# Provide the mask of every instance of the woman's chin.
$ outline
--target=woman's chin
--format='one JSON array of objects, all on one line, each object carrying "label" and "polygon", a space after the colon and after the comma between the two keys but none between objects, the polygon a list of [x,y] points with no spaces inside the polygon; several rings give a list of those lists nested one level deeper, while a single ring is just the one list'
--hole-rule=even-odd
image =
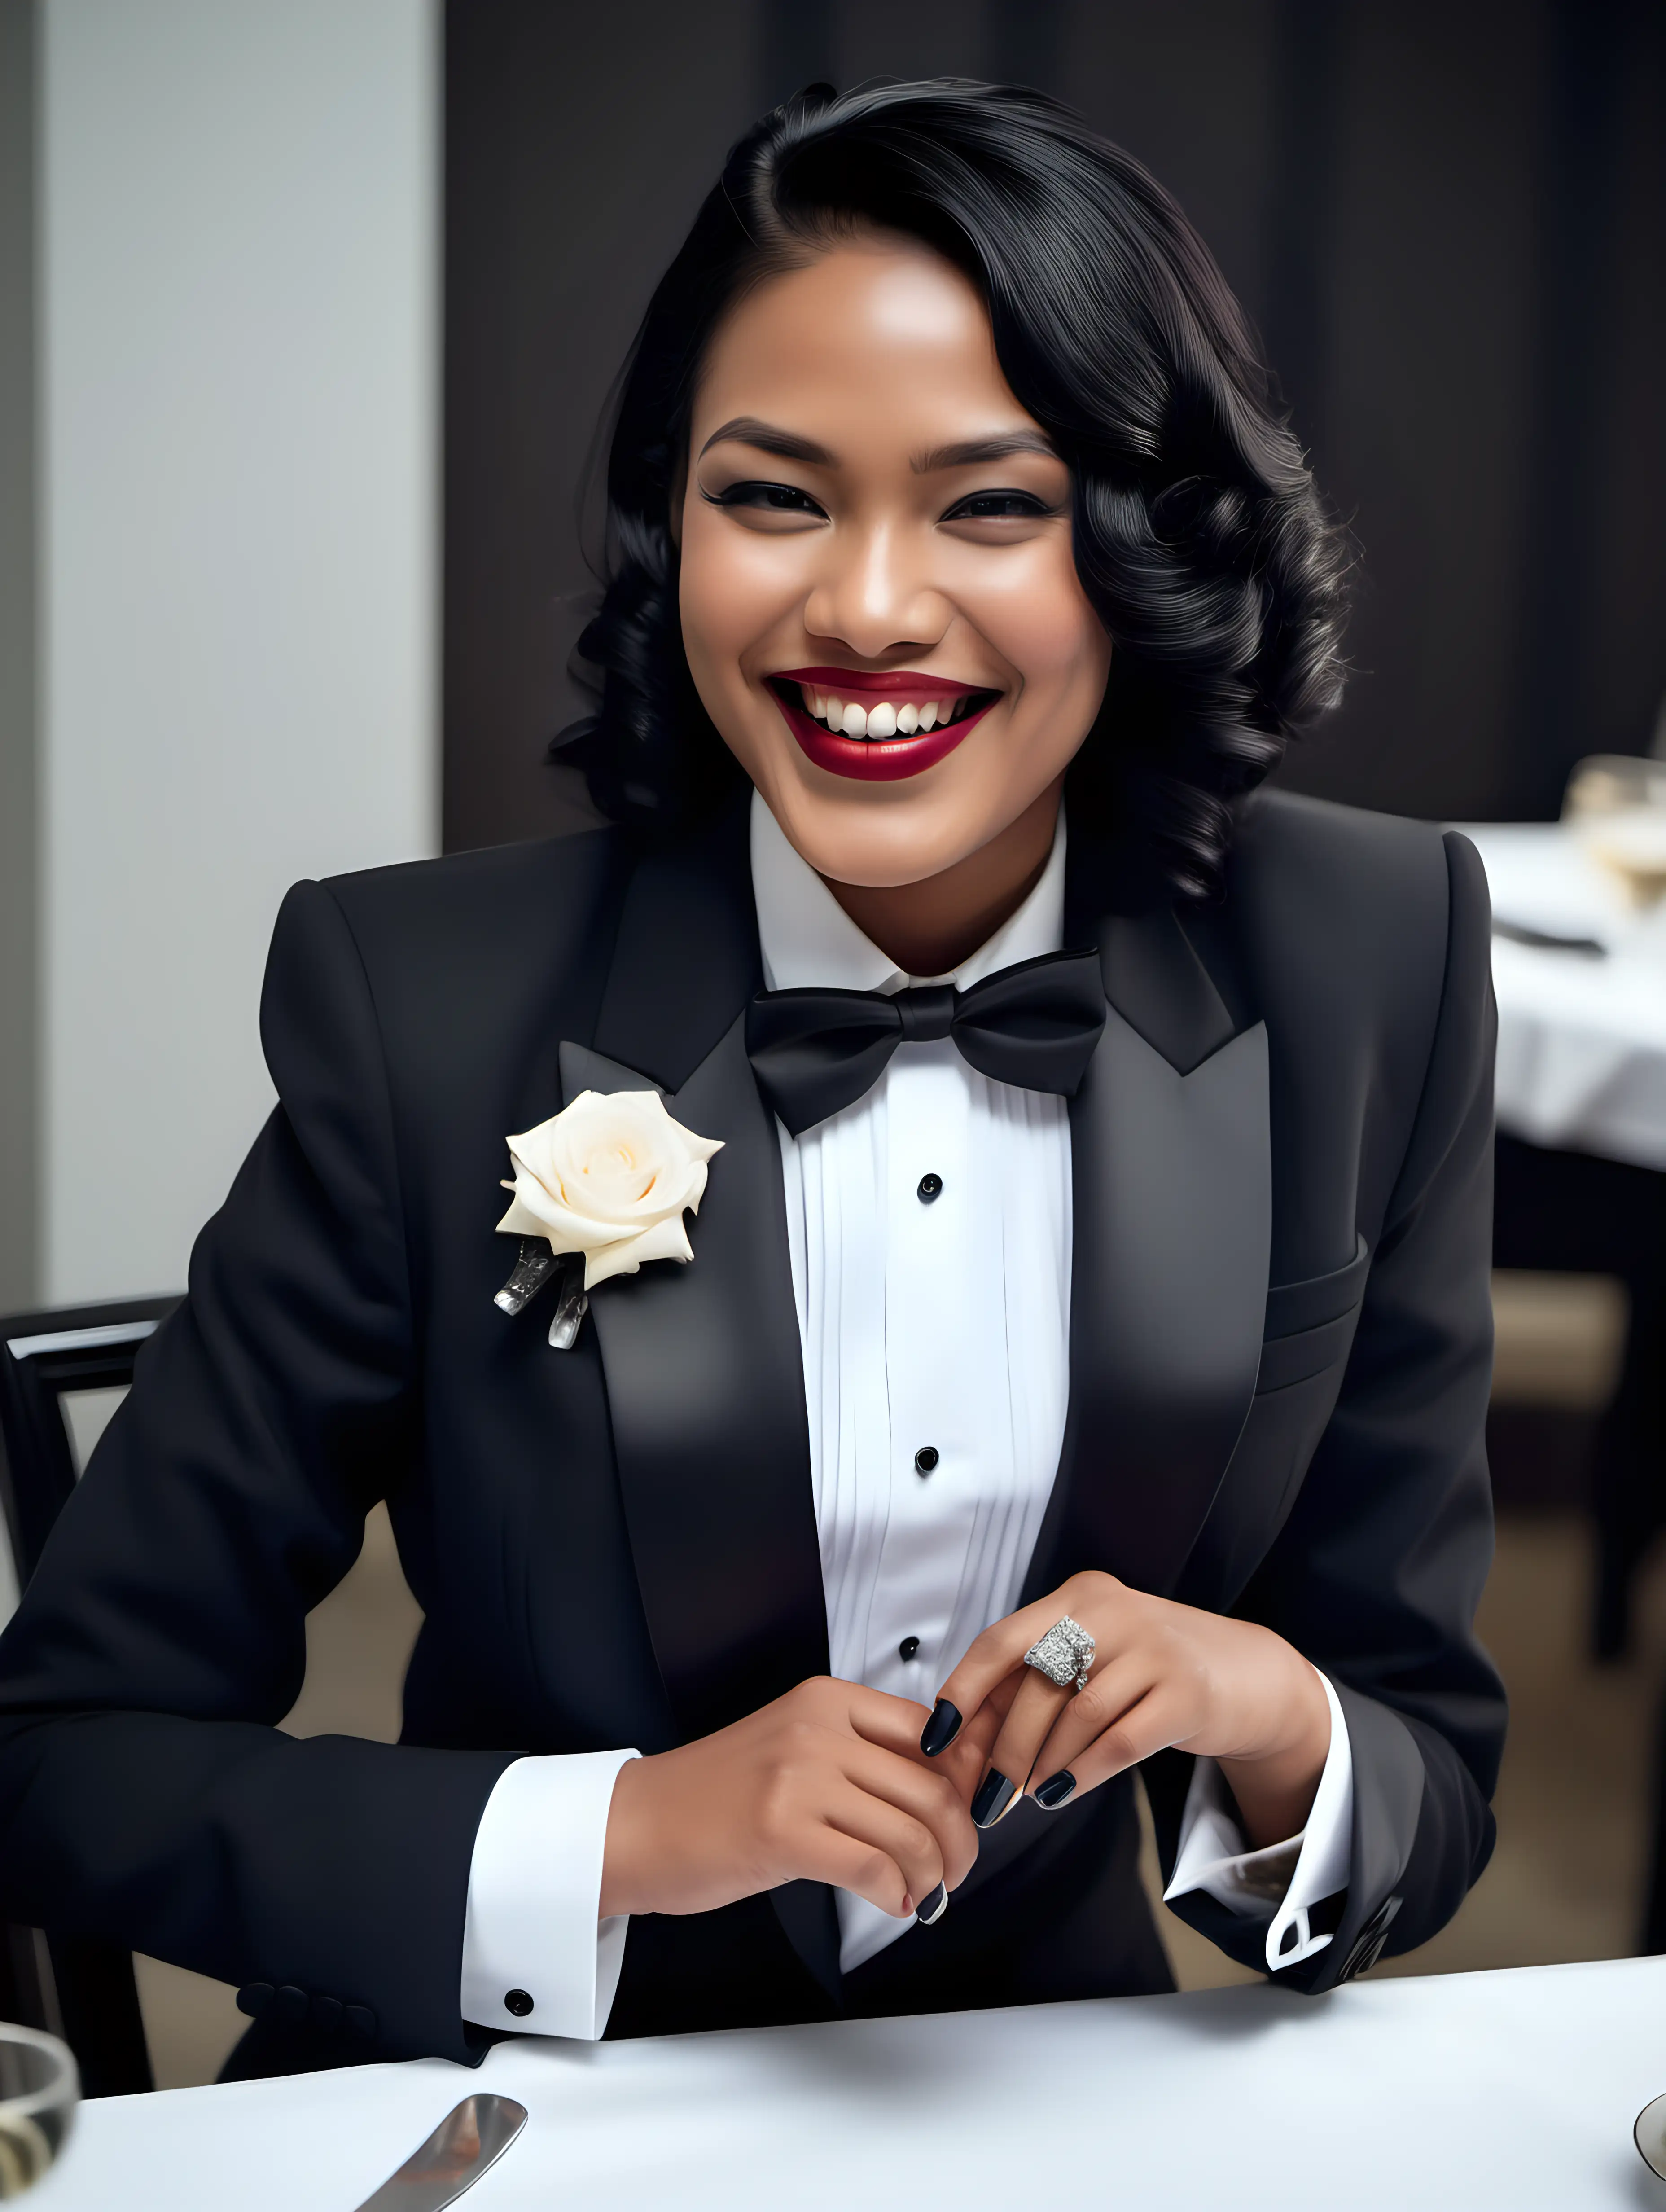
[{"label": "woman's chin", "polygon": [[964,809],[913,799],[898,804],[897,784],[855,784],[832,793],[806,791],[798,778],[790,775],[761,784],[763,794],[791,844],[818,873],[833,881],[866,888],[890,889],[929,879],[946,871],[988,842],[1000,827],[968,819]]},{"label": "woman's chin", "polygon": [[939,771],[897,781],[869,780],[832,774],[818,767],[792,743],[733,750],[793,846],[818,872],[836,880],[882,888],[926,879],[950,867],[1000,830],[982,819],[988,811],[953,774],[955,760],[944,761]]}]

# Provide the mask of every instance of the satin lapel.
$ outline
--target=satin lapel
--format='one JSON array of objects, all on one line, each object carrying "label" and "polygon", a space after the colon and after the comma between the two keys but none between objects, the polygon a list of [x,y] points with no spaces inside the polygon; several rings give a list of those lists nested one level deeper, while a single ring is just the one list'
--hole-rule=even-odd
[{"label": "satin lapel", "polygon": [[1210,1508],[1248,1413],[1256,1380],[1267,1292],[1271,1218],[1267,1036],[1262,1022],[1239,1031],[1170,911],[1111,918],[1100,926],[1100,946],[1111,1012],[1088,1074],[1071,1108],[1073,1214],[1070,1401],[1060,1470],[1025,1595],[1031,1600],[1079,1569],[1099,1567],[1148,1592],[1170,1592]]},{"label": "satin lapel", "polygon": [[[828,1636],[809,1468],[807,1427],[775,1129],[760,1102],[742,1042],[743,1014],[667,1104],[684,1125],[722,1140],[690,1237],[696,1256],[690,1266],[654,1265],[598,1286],[587,1317],[599,1340],[619,1478],[641,1594],[662,1678],[684,1741],[711,1732],[828,1668]],[[798,1881],[771,1891],[771,1903],[794,1950],[836,2003],[840,2000],[839,1936],[833,1894],[824,1885]],[[642,1075],[580,1045],[562,1044],[562,1095],[645,1087]]]},{"label": "satin lapel", "polygon": [[[755,1090],[739,1017],[667,1105],[678,1121],[724,1146],[713,1159],[699,1215],[689,1225],[696,1258],[689,1266],[655,1262],[599,1286],[589,1304],[604,1364],[618,1474],[639,1583],[661,1675],[684,1738],[707,1735],[828,1668],[827,1632],[809,1466],[807,1429],[776,1134]],[[645,1087],[642,1075],[579,1045],[561,1046],[562,1093]]]}]

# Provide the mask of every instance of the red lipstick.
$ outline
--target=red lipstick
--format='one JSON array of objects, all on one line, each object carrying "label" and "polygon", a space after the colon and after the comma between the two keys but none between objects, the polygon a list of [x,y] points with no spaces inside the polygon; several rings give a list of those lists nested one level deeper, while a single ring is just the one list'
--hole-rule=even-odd
[{"label": "red lipstick", "polygon": [[911,672],[874,672],[827,667],[780,672],[768,681],[772,693],[795,740],[813,764],[849,779],[879,781],[900,781],[927,771],[953,751],[1000,695],[995,691],[960,720],[918,734],[889,739],[853,738],[830,731],[806,711],[793,693],[800,685],[846,698],[859,696],[879,696],[902,704],[952,701],[984,688]]}]

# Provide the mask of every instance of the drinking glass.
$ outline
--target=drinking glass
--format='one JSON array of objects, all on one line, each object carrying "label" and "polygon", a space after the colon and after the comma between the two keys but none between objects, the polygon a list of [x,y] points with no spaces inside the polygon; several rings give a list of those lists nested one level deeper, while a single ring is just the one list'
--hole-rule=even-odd
[{"label": "drinking glass", "polygon": [[0,2023],[0,2200],[21,2197],[47,2173],[70,2134],[79,2095],[79,2081],[75,2060],[67,2045],[47,2033],[18,2026]]},{"label": "drinking glass", "polygon": [[1566,788],[1561,816],[1588,854],[1619,883],[1629,905],[1638,912],[1656,905],[1666,893],[1666,761],[1626,756],[1594,756],[1577,763]]}]

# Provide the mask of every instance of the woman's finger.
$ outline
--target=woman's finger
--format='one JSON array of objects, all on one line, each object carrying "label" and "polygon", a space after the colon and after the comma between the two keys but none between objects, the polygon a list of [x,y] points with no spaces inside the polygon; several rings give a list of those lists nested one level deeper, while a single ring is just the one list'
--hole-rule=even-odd
[{"label": "woman's finger", "polygon": [[827,1689],[837,1692],[845,1719],[854,1734],[870,1742],[907,1757],[918,1758],[921,1719],[925,1709],[916,1702],[873,1689],[862,1684],[835,1680],[824,1685]]},{"label": "woman's finger", "polygon": [[[843,1784],[830,1794],[824,1814],[829,1828],[870,1851],[873,1863],[870,1868],[853,1866],[858,1879],[842,1883],[898,1917],[917,1910],[927,1921],[934,1921],[947,1894],[947,1869],[929,1825],[853,1782]],[[890,1877],[893,1869],[901,1872],[903,1895],[899,1898]]]},{"label": "woman's finger", "polygon": [[938,1755],[976,1715],[998,1684],[1020,1665],[1025,1654],[1065,1609],[1049,1600],[993,1623],[973,1643],[943,1685],[921,1741],[928,1755]]},{"label": "woman's finger", "polygon": [[[977,1638],[943,1685],[921,1741],[928,1755],[939,1754],[972,1719],[1000,1681],[1022,1663],[1025,1654],[1065,1615],[1078,1620],[1096,1637],[1103,1660],[1114,1632],[1114,1607],[1123,1589],[1112,1577],[1097,1573],[1076,1577],[1061,1589],[992,1625]],[[1092,1620],[1086,1619],[1091,1595]]]},{"label": "woman's finger", "polygon": [[1032,1790],[1037,1805],[1052,1811],[1184,1738],[1189,1729],[1190,1705],[1171,1684],[1159,1681],[1074,1755],[1068,1765],[1045,1771],[1049,1761],[1038,1759]]},{"label": "woman's finger", "polygon": [[948,1749],[928,1762],[931,1770],[945,1771],[964,1803],[970,1807],[986,1776],[994,1745],[1025,1677],[1034,1671],[1018,1667],[994,1688],[969,1723],[958,1732]]},{"label": "woman's finger", "polygon": [[971,1802],[971,1818],[980,1828],[990,1827],[1006,1813],[1023,1790],[1038,1751],[1048,1738],[1071,1692],[1032,1668],[1020,1668],[1017,1689],[989,1752],[988,1769]]},{"label": "woman's finger", "polygon": [[976,1856],[977,1838],[964,1802],[947,1776],[908,1759],[857,1740],[848,1744],[842,1764],[844,1778],[876,1801],[887,1805],[900,1816],[927,1832],[939,1866],[928,1889],[942,1878],[952,1890],[969,1874]]},{"label": "woman's finger", "polygon": [[[1034,1796],[1067,1770],[1079,1782],[1080,1762],[1087,1750],[1109,1729],[1115,1728],[1160,1681],[1160,1672],[1149,1651],[1135,1651],[1122,1655],[1095,1672],[1083,1691],[1067,1696],[1043,1741],[1036,1747],[1025,1785]],[[1037,1801],[1046,1809],[1054,1809],[1074,1792],[1061,1784]]]},{"label": "woman's finger", "polygon": [[845,1714],[853,1735],[905,1758],[928,1774],[945,1773],[964,1803],[969,1802],[982,1775],[988,1749],[1011,1695],[993,1700],[996,1709],[961,1735],[943,1757],[929,1758],[921,1746],[921,1725],[926,1717],[924,1708],[916,1704],[857,1685],[839,1685],[848,1692]]},{"label": "woman's finger", "polygon": [[909,1877],[890,1853],[880,1846],[822,1820],[814,1823],[793,1855],[802,1878],[822,1881],[863,1898],[892,1917],[904,1918],[915,1907]]}]

